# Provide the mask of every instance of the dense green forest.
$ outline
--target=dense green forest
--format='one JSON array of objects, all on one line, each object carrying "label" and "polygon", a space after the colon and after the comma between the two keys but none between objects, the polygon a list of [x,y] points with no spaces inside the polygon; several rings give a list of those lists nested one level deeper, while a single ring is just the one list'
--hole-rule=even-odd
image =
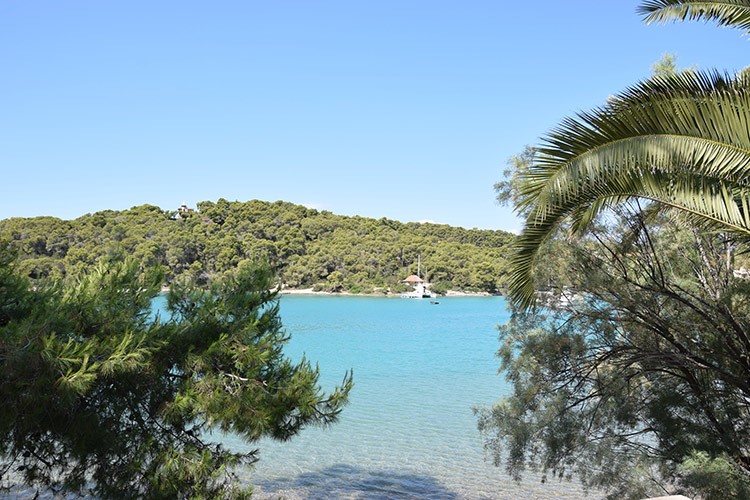
[{"label": "dense green forest", "polygon": [[163,266],[168,284],[185,277],[199,284],[207,284],[234,269],[243,261],[266,260],[286,287],[359,293],[398,292],[406,289],[401,280],[417,271],[417,261],[420,254],[422,277],[433,283],[435,292],[454,290],[502,293],[507,283],[507,249],[514,236],[509,232],[458,228],[441,224],[402,222],[392,220],[342,216],[282,201],[272,202],[259,201],[235,202],[220,199],[216,202],[199,202],[195,211],[165,210],[153,205],[143,205],[122,211],[104,210],[69,221],[52,217],[12,218],[0,221],[0,240],[7,240],[17,249],[21,272],[34,279],[75,275],[100,261],[114,261],[133,255],[144,268]]}]

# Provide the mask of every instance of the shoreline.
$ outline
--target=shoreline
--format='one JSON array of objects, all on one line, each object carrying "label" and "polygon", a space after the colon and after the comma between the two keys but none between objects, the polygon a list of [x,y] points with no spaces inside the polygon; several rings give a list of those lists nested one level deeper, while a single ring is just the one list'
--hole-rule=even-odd
[{"label": "shoreline", "polygon": [[[354,293],[346,291],[337,292],[323,291],[316,291],[312,288],[282,288],[279,292],[280,295],[309,295],[332,296],[355,296],[368,297],[401,298],[401,293],[382,292],[360,293]],[[443,295],[438,295],[437,298],[446,297],[482,297],[503,296],[500,294],[492,294],[488,292],[481,292],[461,291],[449,290]],[[160,293],[164,294],[170,291],[169,286],[163,285],[161,289]]]},{"label": "shoreline", "polygon": [[[337,292],[321,291],[316,291],[312,288],[281,288],[280,295],[312,295],[335,296],[352,296],[375,297],[395,297],[400,298],[401,293],[384,293],[380,292],[364,293],[354,293],[346,291]],[[446,294],[438,297],[490,297],[496,295],[485,292],[472,292],[448,290]]]}]

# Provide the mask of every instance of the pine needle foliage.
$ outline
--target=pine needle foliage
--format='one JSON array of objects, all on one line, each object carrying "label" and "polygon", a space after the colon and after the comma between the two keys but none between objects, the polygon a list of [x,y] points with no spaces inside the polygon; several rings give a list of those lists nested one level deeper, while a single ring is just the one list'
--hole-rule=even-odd
[{"label": "pine needle foliage", "polygon": [[318,370],[308,361],[293,362],[282,354],[288,336],[282,328],[272,275],[266,266],[244,266],[208,290],[197,290],[187,282],[169,293],[169,317],[154,317],[151,307],[164,275],[141,268],[132,260],[101,263],[84,276],[65,282],[35,282],[33,287],[15,272],[13,259],[5,247],[0,249],[0,402],[0,487],[9,488],[22,484],[40,491],[104,498],[242,498],[250,495],[251,486],[239,482],[235,469],[256,462],[257,450],[242,454],[226,449],[211,432],[234,432],[251,443],[266,436],[286,441],[307,426],[332,424],[345,404],[352,385],[351,374],[346,374],[341,386],[326,395],[317,384]]},{"label": "pine needle foliage", "polygon": [[143,205],[120,211],[104,210],[69,221],[48,217],[0,219],[0,240],[8,239],[18,252],[19,269],[33,279],[74,275],[92,267],[98,260],[127,255],[134,257],[145,267],[164,266],[167,284],[189,277],[200,286],[221,279],[244,261],[267,260],[280,283],[290,288],[312,288],[331,292],[346,291],[353,293],[400,293],[408,288],[402,281],[406,276],[416,273],[420,257],[422,277],[446,290],[469,290],[496,293],[505,289],[507,269],[506,250],[515,236],[508,232],[454,227],[443,224],[421,223],[338,215],[282,201],[231,201],[220,200],[198,202],[198,211],[180,214],[150,205]]}]

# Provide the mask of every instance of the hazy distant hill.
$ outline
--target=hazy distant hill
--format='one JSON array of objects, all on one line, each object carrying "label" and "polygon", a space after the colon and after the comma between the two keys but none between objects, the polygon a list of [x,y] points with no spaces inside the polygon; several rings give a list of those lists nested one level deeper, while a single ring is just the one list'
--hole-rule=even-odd
[{"label": "hazy distant hill", "polygon": [[417,259],[420,254],[422,275],[441,289],[453,289],[495,292],[502,291],[506,280],[506,249],[514,236],[509,232],[458,228],[446,225],[423,223],[402,223],[394,220],[341,216],[282,201],[270,202],[259,201],[233,202],[220,199],[216,202],[200,202],[194,211],[164,210],[151,204],[120,211],[106,210],[68,221],[51,217],[13,218],[0,221],[0,240],[8,241],[19,250],[22,270],[34,278],[73,274],[101,259],[117,259],[132,254],[146,266],[161,265],[167,269],[168,281],[185,275],[204,283],[246,260],[267,259],[278,273],[279,279],[289,287],[352,291],[356,293],[404,289],[401,280],[417,271]]}]

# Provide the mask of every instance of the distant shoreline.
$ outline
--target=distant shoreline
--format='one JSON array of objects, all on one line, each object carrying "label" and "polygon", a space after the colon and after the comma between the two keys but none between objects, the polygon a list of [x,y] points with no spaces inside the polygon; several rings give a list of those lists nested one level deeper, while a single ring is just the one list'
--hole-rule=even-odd
[{"label": "distant shoreline", "polygon": [[[354,293],[346,291],[339,292],[321,291],[316,291],[312,288],[283,288],[279,293],[283,295],[310,295],[339,296],[357,296],[380,297],[400,297],[401,293]],[[444,296],[445,297],[477,297],[492,296],[494,295],[487,292],[469,292],[448,290]]]},{"label": "distant shoreline", "polygon": [[[337,292],[323,291],[316,291],[312,288],[283,288],[279,293],[282,295],[309,295],[332,296],[354,296],[377,297],[395,297],[400,298],[401,293],[378,293],[374,292],[368,293],[354,293],[346,291]],[[444,295],[437,297],[484,297],[499,296],[499,294],[493,294],[486,292],[473,292],[448,290]],[[161,293],[168,293],[170,290],[169,286],[161,286]]]}]

